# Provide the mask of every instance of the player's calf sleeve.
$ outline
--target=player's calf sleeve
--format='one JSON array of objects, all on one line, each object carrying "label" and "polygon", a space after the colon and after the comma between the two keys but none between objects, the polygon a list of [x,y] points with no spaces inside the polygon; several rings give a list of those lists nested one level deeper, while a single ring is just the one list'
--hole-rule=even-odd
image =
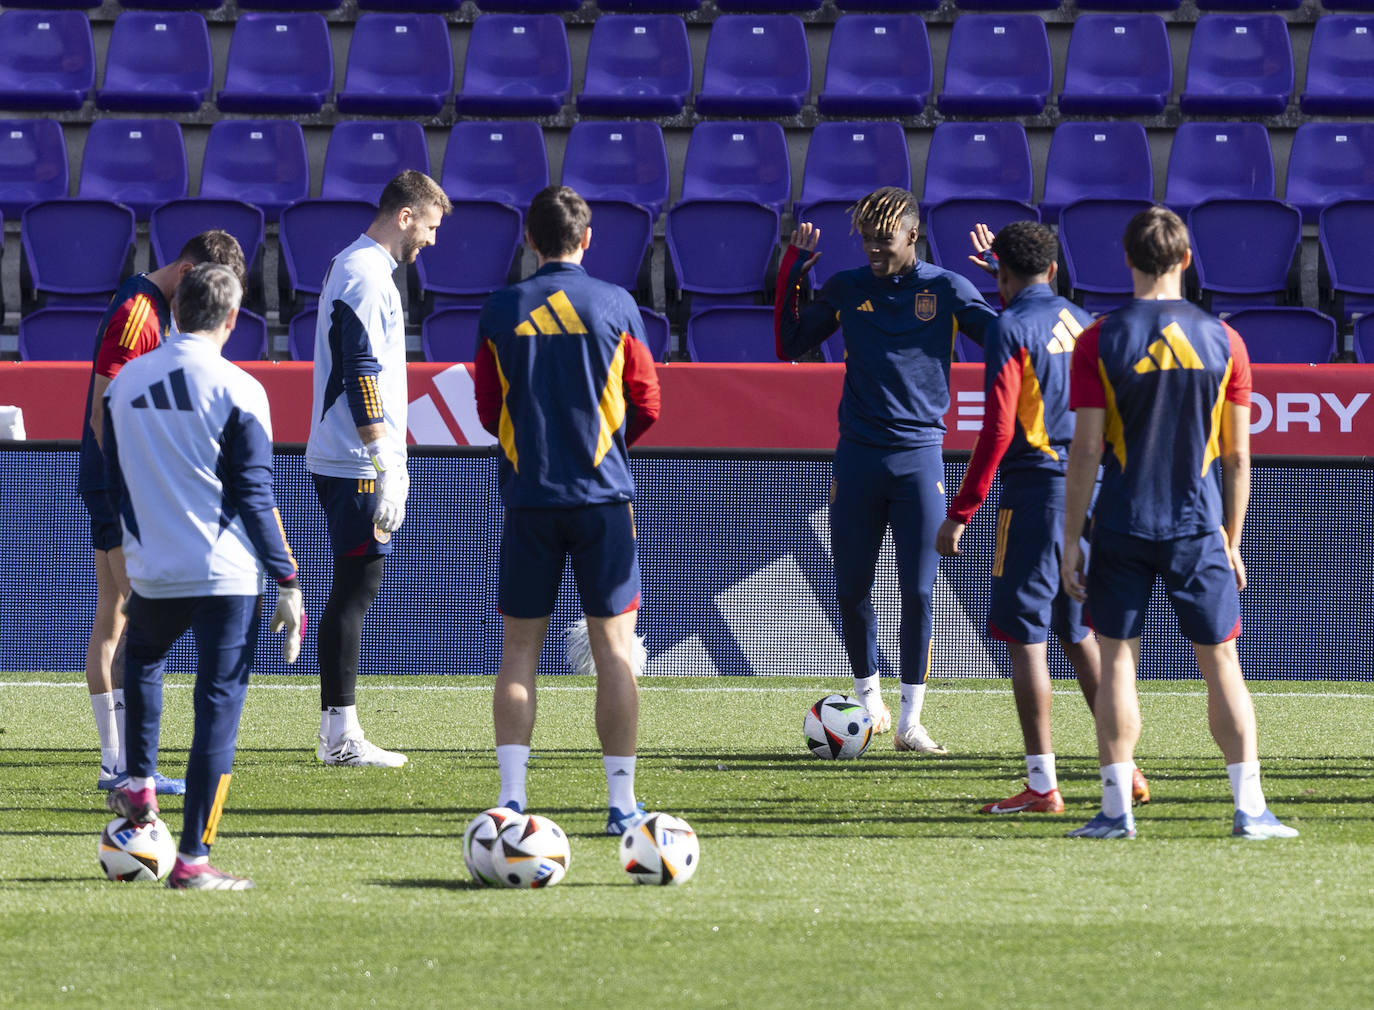
[{"label": "player's calf sleeve", "polygon": [[321,708],[354,705],[363,618],[378,593],[382,576],[384,559],[380,554],[356,557],[335,557],[333,567],[333,577],[329,597],[318,629],[318,652],[321,675]]}]

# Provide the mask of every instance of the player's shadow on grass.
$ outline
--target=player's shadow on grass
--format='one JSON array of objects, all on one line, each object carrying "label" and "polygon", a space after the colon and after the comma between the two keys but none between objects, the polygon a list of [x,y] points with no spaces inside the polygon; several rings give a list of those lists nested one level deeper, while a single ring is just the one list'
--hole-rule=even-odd
[{"label": "player's shadow on grass", "polygon": [[[529,888],[513,888],[487,887],[473,880],[434,878],[403,878],[399,879],[376,879],[366,882],[372,886],[402,889],[464,891],[491,891],[498,892],[508,890],[533,890]],[[586,881],[564,881],[559,882],[557,886],[561,889],[570,888],[615,886]]]}]

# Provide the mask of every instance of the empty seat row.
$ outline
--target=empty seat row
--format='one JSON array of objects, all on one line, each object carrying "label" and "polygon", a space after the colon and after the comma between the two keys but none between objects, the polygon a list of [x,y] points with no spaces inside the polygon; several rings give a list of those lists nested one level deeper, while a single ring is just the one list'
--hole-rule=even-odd
[{"label": "empty seat row", "polygon": [[[341,113],[434,116],[453,93],[454,68],[447,23],[437,14],[364,14],[353,27],[344,86],[334,98]],[[462,116],[552,115],[561,112],[572,86],[570,54],[564,21],[550,15],[485,15],[473,24],[455,109]],[[1043,111],[1053,86],[1053,68],[1046,24],[1037,14],[961,16],[952,27],[938,109],[948,115],[1034,115]],[[589,115],[672,116],[682,111],[694,85],[687,25],[676,15],[627,14],[602,16],[593,27],[578,110]],[[1165,22],[1155,14],[1085,14],[1076,19],[1070,39],[1060,111],[1075,115],[1145,115],[1161,113],[1173,93],[1172,57]],[[1286,20],[1277,14],[1203,15],[1194,29],[1180,105],[1187,115],[1273,115],[1286,109],[1294,88],[1294,63]],[[803,23],[792,15],[724,15],[711,26],[697,111],[706,116],[795,115],[810,98],[811,61]],[[825,80],[815,102],[824,115],[915,115],[925,108],[932,86],[932,57],[925,23],[915,15],[843,15],[831,31]],[[327,22],[317,13],[247,13],[235,25],[219,107],[228,113],[317,113],[334,94],[334,62]],[[198,109],[210,91],[213,72],[206,21],[199,13],[125,12],[114,23],[103,86],[95,91],[96,105],[111,110],[182,111]],[[0,109],[79,109],[96,83],[90,23],[77,11],[10,11],[0,14]],[[1374,111],[1374,17],[1327,16],[1314,29],[1302,109],[1315,115]]]}]

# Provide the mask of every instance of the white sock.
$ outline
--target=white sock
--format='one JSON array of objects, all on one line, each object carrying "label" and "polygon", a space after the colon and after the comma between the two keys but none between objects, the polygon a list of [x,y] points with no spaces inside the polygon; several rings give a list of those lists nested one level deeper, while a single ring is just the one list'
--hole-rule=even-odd
[{"label": "white sock", "polygon": [[920,724],[926,684],[913,684],[901,683],[900,688],[900,711],[898,729],[898,734],[903,733],[914,726]]},{"label": "white sock", "polygon": [[876,718],[882,712],[883,706],[879,675],[874,674],[865,678],[854,677],[855,695],[864,705],[867,711]]},{"label": "white sock", "polygon": [[321,709],[319,735],[327,745],[332,738],[333,724],[332,709]]},{"label": "white sock", "polygon": [[119,734],[114,710],[112,693],[107,693],[89,695],[100,745],[102,773],[107,772],[114,774],[119,754]]},{"label": "white sock", "polygon": [[136,793],[155,788],[155,781],[153,777],[146,777],[130,776],[128,780],[126,788],[131,792]]},{"label": "white sock", "polygon": [[499,806],[509,806],[513,803],[523,811],[527,811],[526,779],[530,747],[523,745],[497,745],[496,752],[500,781]]},{"label": "white sock", "polygon": [[117,755],[115,763],[115,771],[117,775],[125,772],[127,768],[127,755],[125,743],[125,693],[123,688],[114,688],[111,693],[112,702],[117,732],[116,744],[117,748]]},{"label": "white sock", "polygon": [[195,856],[190,856],[178,853],[177,860],[180,865],[192,867],[208,865],[209,860],[209,855]]},{"label": "white sock", "polygon": [[609,806],[624,812],[633,812],[636,805],[634,789],[635,756],[608,756],[603,756],[603,760],[609,795]]},{"label": "white sock", "polygon": [[1028,784],[1030,789],[1039,793],[1046,793],[1057,788],[1057,778],[1055,756],[1053,752],[1042,754],[1027,754],[1025,758],[1028,772]]},{"label": "white sock", "polygon": [[1105,816],[1115,818],[1131,812],[1131,798],[1133,762],[1129,761],[1100,766],[1102,786],[1102,810]]},{"label": "white sock", "polygon": [[1267,806],[1261,785],[1259,761],[1233,763],[1226,766],[1236,808],[1249,816],[1260,816],[1265,810]]},{"label": "white sock", "polygon": [[324,713],[326,730],[325,734],[327,743],[332,747],[349,738],[358,739],[364,735],[357,717],[356,705],[351,706],[330,706]]}]

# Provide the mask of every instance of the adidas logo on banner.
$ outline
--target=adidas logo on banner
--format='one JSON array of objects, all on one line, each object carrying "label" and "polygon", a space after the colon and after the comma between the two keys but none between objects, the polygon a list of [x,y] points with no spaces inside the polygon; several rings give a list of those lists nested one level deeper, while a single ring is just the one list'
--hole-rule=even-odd
[{"label": "adidas logo on banner", "polygon": [[514,329],[514,333],[519,336],[575,334],[584,334],[588,332],[565,292],[560,289],[549,296],[545,303],[532,311],[527,319],[519,323]]},{"label": "adidas logo on banner", "polygon": [[1136,363],[1134,369],[1138,374],[1177,369],[1202,370],[1205,366],[1179,325],[1175,321],[1163,330],[1161,338],[1149,345],[1146,356]]}]

